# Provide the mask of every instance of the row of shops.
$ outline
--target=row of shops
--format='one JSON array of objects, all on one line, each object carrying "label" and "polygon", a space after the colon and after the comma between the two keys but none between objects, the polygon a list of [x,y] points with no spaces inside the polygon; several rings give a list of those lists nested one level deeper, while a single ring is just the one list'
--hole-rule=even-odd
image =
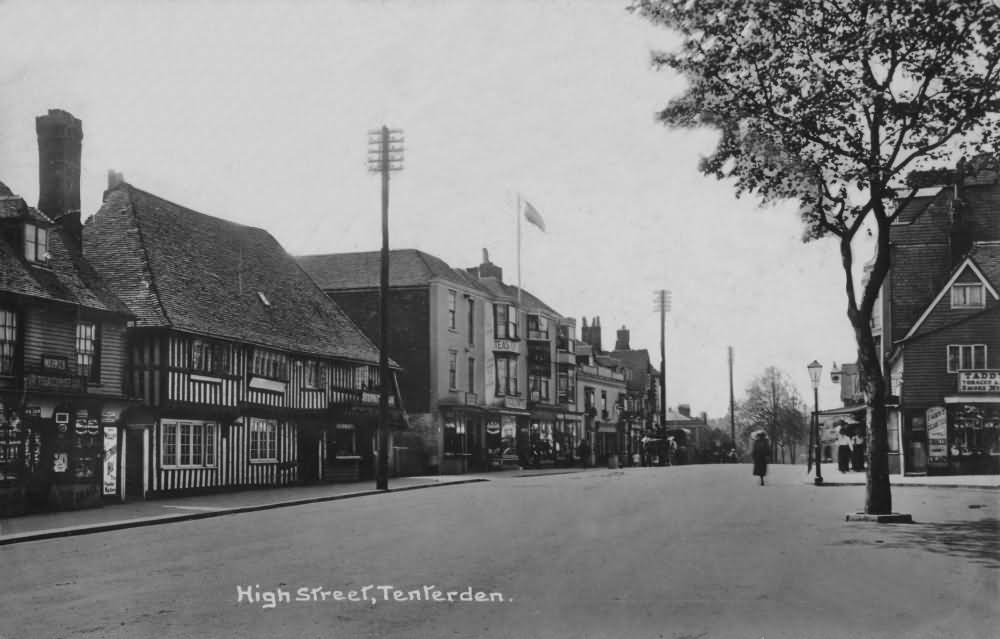
[{"label": "row of shops", "polygon": [[[953,399],[944,404],[925,408],[910,408],[890,407],[888,415],[888,437],[890,473],[909,475],[968,475],[1000,473],[1000,402]],[[822,440],[824,461],[836,462],[844,437],[850,438],[852,451],[860,445],[862,451],[865,445],[865,408],[860,406],[822,411],[820,417],[824,426]],[[852,462],[852,469],[859,464]]]}]

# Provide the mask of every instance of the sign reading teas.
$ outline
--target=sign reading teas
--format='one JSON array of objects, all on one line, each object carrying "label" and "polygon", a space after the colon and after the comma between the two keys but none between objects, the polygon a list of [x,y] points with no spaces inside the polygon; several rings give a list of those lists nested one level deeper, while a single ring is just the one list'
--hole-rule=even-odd
[{"label": "sign reading teas", "polygon": [[959,373],[958,382],[958,392],[963,393],[1000,393],[1000,370],[982,370],[978,371],[963,371]]}]

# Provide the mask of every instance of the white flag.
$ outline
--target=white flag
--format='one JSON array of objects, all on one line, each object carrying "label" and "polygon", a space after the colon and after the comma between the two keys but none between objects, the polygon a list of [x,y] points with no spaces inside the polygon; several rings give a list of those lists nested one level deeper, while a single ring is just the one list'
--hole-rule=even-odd
[{"label": "white flag", "polygon": [[546,230],[544,221],[542,217],[533,206],[526,199],[524,202],[524,215],[526,220],[538,227],[542,231]]}]

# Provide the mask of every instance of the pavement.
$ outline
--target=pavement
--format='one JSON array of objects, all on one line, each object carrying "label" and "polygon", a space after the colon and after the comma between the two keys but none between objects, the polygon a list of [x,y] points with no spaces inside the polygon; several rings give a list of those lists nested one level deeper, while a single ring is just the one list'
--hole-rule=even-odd
[{"label": "pavement", "polygon": [[[106,505],[102,508],[37,514],[0,519],[0,546],[17,543],[186,521],[335,500],[372,496],[395,492],[507,479],[551,476],[607,470],[603,468],[549,468],[508,470],[484,473],[393,478],[389,481],[389,492],[373,489],[372,482],[310,485],[246,490],[177,498],[163,498]],[[890,480],[893,486],[1000,489],[1000,476],[993,475],[967,476],[892,476]],[[824,474],[824,487],[865,485],[865,472],[840,473],[832,468]],[[771,475],[779,474],[781,481],[794,481],[800,472],[800,483],[812,484],[815,471],[807,474],[805,468],[788,465],[771,465]],[[623,468],[627,472],[637,472],[641,468]],[[687,467],[668,467],[677,471]],[[710,470],[715,465],[699,466]]]},{"label": "pavement", "polygon": [[0,546],[18,543],[209,518],[240,513],[303,505],[313,503],[379,495],[388,493],[472,483],[509,478],[567,474],[586,471],[580,467],[579,468],[508,470],[479,474],[424,476],[390,478],[388,491],[376,490],[371,481],[363,482],[253,489],[174,498],[170,497],[108,504],[102,507],[73,511],[39,513],[0,519]]},{"label": "pavement", "polygon": [[242,639],[436,638],[651,639],[982,639],[995,636],[1000,612],[1000,492],[991,489],[896,486],[893,491],[893,506],[914,516],[912,525],[847,522],[843,516],[864,502],[865,486],[818,487],[805,483],[804,468],[772,466],[762,487],[745,464],[546,473],[537,471],[491,475],[488,481],[390,493],[9,545],[1,548],[0,636],[9,639],[187,639],[194,637],[238,637]]}]

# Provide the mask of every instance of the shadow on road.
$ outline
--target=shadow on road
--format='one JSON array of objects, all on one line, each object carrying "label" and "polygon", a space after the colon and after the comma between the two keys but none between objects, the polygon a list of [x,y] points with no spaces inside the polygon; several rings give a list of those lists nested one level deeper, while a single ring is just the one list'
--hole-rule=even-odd
[{"label": "shadow on road", "polygon": [[919,523],[907,525],[895,525],[886,530],[886,539],[874,541],[849,540],[840,543],[847,544],[863,544],[888,548],[919,548],[925,551],[957,557],[991,568],[1000,568],[1000,519],[993,518],[986,519],[932,523]]}]

